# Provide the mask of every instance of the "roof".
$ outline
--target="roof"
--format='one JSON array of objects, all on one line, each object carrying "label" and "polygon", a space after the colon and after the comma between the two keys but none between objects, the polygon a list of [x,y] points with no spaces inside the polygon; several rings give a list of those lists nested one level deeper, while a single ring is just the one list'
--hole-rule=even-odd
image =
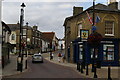
[{"label": "roof", "polygon": [[20,29],[19,28],[19,23],[15,24],[6,24],[9,26],[12,32],[13,31]]},{"label": "roof", "polygon": [[6,31],[7,29],[11,34],[11,30],[8,25],[6,25],[2,20],[1,24],[2,22],[2,28],[4,25]]},{"label": "roof", "polygon": [[[95,5],[95,11],[98,12],[96,11],[101,12],[99,11],[103,12],[107,12],[105,11],[109,12],[113,12],[117,13],[115,12],[120,13],[120,10],[116,9],[112,9],[108,6],[110,5],[106,5],[98,3],[98,4]],[[67,21],[80,15],[86,12],[86,11],[91,12],[93,11],[93,6],[90,7],[77,15],[68,17],[66,18],[64,23],[63,26],[65,26],[67,22]],[[114,4],[118,4],[116,1],[115,3],[111,3]]]},{"label": "roof", "polygon": [[42,39],[46,41],[51,42],[53,40],[55,33],[56,32],[42,32]]}]

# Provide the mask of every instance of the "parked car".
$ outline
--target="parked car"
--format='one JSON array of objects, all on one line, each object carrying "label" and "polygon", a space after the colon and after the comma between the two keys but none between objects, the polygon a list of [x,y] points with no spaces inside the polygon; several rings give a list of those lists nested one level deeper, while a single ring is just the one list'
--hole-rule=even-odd
[{"label": "parked car", "polygon": [[43,63],[43,58],[41,54],[34,54],[32,57],[32,63],[36,62],[40,62]]}]

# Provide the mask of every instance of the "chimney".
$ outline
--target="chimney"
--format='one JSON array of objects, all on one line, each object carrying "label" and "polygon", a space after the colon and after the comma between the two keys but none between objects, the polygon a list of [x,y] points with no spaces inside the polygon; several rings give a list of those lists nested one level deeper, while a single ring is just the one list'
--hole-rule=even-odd
[{"label": "chimney", "polygon": [[38,26],[33,26],[33,29],[36,30],[37,30]]},{"label": "chimney", "polygon": [[114,10],[118,10],[118,2],[115,1],[117,0],[110,0],[110,2],[108,6],[110,8]]},{"label": "chimney", "polygon": [[116,0],[109,0],[109,4],[116,2]]},{"label": "chimney", "polygon": [[83,7],[75,7],[74,5],[73,10],[73,16],[76,15],[77,15],[82,12],[83,12]]}]

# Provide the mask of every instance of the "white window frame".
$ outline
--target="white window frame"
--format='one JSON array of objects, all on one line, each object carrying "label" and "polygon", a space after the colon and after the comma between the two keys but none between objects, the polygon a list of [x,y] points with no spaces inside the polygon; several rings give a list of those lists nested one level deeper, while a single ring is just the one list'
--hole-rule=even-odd
[{"label": "white window frame", "polygon": [[80,37],[80,29],[83,29],[82,24],[83,23],[79,23],[77,27],[78,27],[78,32],[77,37]]},{"label": "white window frame", "polygon": [[[113,56],[112,60],[110,59],[109,55],[108,55],[105,50],[106,50],[107,47],[115,47],[115,45],[113,44],[104,44],[103,47],[103,52],[104,50],[103,55],[103,60],[107,61],[114,61],[115,60],[114,55],[115,57],[115,51],[108,51],[109,52],[113,52]],[[104,54],[107,54],[107,56],[105,60],[104,58]]]},{"label": "white window frame", "polygon": [[[114,32],[115,28],[114,30],[115,26],[114,28],[115,24],[114,21],[109,21],[112,22],[113,22],[112,33],[113,34],[106,34],[105,32],[105,36],[114,36]],[[106,22],[105,20],[105,25],[106,25],[107,20]],[[106,27],[107,26],[105,26],[105,27]],[[105,31],[106,33],[106,30]]]}]

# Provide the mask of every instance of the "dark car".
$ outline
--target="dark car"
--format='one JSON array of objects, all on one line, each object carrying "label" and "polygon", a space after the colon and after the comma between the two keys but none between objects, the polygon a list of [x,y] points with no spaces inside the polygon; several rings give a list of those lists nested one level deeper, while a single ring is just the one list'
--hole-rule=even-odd
[{"label": "dark car", "polygon": [[43,58],[41,54],[34,54],[32,57],[32,63],[36,62],[40,62],[43,63]]}]

